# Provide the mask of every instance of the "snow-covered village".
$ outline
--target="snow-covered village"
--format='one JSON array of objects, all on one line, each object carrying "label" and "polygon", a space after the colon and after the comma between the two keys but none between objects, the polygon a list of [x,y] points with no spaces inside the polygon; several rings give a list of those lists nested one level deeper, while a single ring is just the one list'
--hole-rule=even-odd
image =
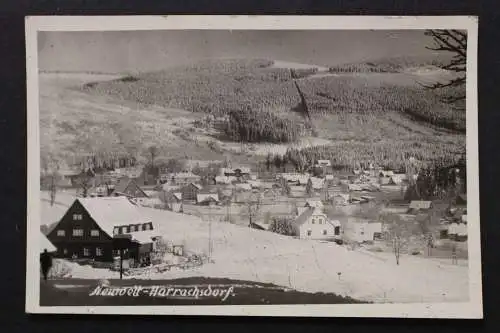
[{"label": "snow-covered village", "polygon": [[[40,89],[41,159],[40,166],[40,254],[53,258],[45,280],[41,282],[41,304],[54,305],[61,296],[58,292],[110,283],[165,281],[190,282],[229,281],[248,293],[248,297],[233,302],[245,304],[295,303],[293,299],[285,301],[287,292],[314,303],[404,303],[461,302],[469,300],[468,239],[465,139],[465,114],[441,99],[443,91],[423,88],[418,82],[438,82],[457,79],[447,65],[449,53],[424,47],[451,38],[442,32],[411,34],[398,40],[377,32],[353,33],[359,38],[377,38],[390,49],[405,50],[403,39],[416,38],[423,50],[409,49],[405,56],[395,57],[381,51],[373,55],[380,57],[369,63],[344,57],[333,63],[318,57],[316,65],[304,64],[309,57],[299,55],[285,62],[287,52],[268,53],[249,52],[247,60],[225,53],[211,59],[189,59],[189,63],[172,64],[167,68],[140,67],[132,76],[122,69],[108,69],[114,74],[103,74],[82,60],[81,72],[59,70],[50,49],[41,52]],[[63,54],[76,55],[57,33],[47,33],[44,38]],[[280,290],[286,292],[272,298],[263,291],[252,291],[260,286],[264,290]],[[86,52],[85,59],[98,59],[103,49]],[[236,44],[247,37],[234,33],[227,42]],[[324,50],[335,59],[336,50]],[[452,92],[458,94],[461,88],[456,86]],[[141,37],[130,38],[140,44]],[[114,38],[111,32],[102,38]]]}]

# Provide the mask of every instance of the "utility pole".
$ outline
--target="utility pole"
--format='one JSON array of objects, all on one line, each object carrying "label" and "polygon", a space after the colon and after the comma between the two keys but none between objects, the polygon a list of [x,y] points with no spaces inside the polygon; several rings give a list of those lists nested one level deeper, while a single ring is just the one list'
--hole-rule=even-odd
[{"label": "utility pole", "polygon": [[211,206],[209,203],[209,212],[208,216],[209,220],[209,229],[208,246],[208,260],[210,261],[212,253],[212,225],[211,210]]},{"label": "utility pole", "polygon": [[123,272],[123,250],[121,247],[119,251],[120,257],[120,280],[122,280]]}]

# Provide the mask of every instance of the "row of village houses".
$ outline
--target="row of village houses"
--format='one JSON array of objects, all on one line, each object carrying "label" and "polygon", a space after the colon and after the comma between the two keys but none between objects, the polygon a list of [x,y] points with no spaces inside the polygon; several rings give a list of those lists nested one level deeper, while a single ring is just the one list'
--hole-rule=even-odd
[{"label": "row of village houses", "polygon": [[[331,172],[325,171],[321,177],[315,177],[309,173],[294,173],[284,172],[275,174],[275,180],[285,179],[290,183],[297,185],[306,185],[310,181],[314,187],[323,186],[324,181],[330,182],[336,180],[356,187],[357,184],[369,183],[375,186],[382,185],[399,185],[405,182],[407,178],[406,174],[396,173],[391,170],[372,169],[366,170],[361,169],[357,170],[353,170],[351,175],[345,174],[339,177],[334,176]],[[186,171],[174,173],[162,172],[157,178],[148,173],[146,168],[141,166],[136,167],[120,168],[97,175],[92,175],[97,183],[115,184],[122,178],[128,178],[133,179],[141,186],[152,186],[160,184],[164,184],[181,186],[193,183],[198,183],[202,180],[201,176],[194,174],[190,171]],[[251,171],[251,167],[241,166],[233,168],[221,168],[218,175],[203,180],[207,183],[213,185],[222,185],[226,184],[256,181],[263,176]],[[61,187],[73,187],[77,186],[78,180],[82,173],[80,169],[65,168],[58,171],[58,185]],[[326,160],[318,160],[316,164],[318,168],[324,168],[331,167],[330,161]],[[90,169],[86,173],[93,173]]]}]

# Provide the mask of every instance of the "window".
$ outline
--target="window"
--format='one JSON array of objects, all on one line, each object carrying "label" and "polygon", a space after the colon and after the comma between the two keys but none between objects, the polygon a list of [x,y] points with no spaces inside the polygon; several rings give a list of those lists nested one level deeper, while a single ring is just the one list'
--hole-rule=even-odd
[{"label": "window", "polygon": [[57,236],[59,236],[64,237],[65,235],[65,230],[57,230]]},{"label": "window", "polygon": [[120,228],[118,227],[114,227],[113,234],[116,235],[120,234]]},{"label": "window", "polygon": [[144,231],[148,230],[148,224],[143,224],[142,227],[143,232]]},{"label": "window", "polygon": [[323,235],[327,235],[327,230],[323,230],[322,234],[323,232]]},{"label": "window", "polygon": [[131,230],[129,231],[134,232],[138,231],[138,229],[136,225],[132,225],[130,228]]},{"label": "window", "polygon": [[315,224],[316,220],[314,217],[312,220],[312,224]]},{"label": "window", "polygon": [[337,225],[334,229],[334,234],[336,235],[340,235],[340,227],[338,226]]},{"label": "window", "polygon": [[311,236],[312,232],[311,230],[307,230],[307,236]]},{"label": "window", "polygon": [[88,248],[83,248],[83,255],[86,256],[90,256],[90,249]]},{"label": "window", "polygon": [[82,237],[83,235],[83,229],[73,229],[73,231],[72,235],[76,237]]},{"label": "window", "polygon": [[102,256],[103,254],[103,252],[101,248],[97,247],[96,250],[96,256]]},{"label": "window", "polygon": [[98,237],[99,235],[99,230],[95,229],[93,229],[92,231],[91,229],[90,235],[94,237]]},{"label": "window", "polygon": [[128,230],[128,227],[126,226],[122,227],[121,228],[121,234],[124,234],[128,232],[127,228]]},{"label": "window", "polygon": [[321,218],[319,218],[318,221],[319,224],[323,224],[323,219]]},{"label": "window", "polygon": [[82,220],[82,214],[73,214],[73,220]]}]

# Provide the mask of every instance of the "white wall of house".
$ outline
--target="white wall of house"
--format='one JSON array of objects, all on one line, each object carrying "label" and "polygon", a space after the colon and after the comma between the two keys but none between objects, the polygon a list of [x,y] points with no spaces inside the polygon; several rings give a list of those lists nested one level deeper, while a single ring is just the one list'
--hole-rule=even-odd
[{"label": "white wall of house", "polygon": [[298,234],[299,238],[304,239],[319,239],[317,240],[326,239],[330,239],[341,236],[341,229],[339,224],[338,234],[335,236],[335,226],[328,222],[325,214],[313,214],[306,222],[299,226]]},{"label": "white wall of house", "polygon": [[358,242],[373,241],[375,233],[382,233],[382,227],[381,223],[377,222],[352,222],[354,223],[349,223],[345,226],[344,233],[344,238],[351,241]]},{"label": "white wall of house", "polygon": [[170,205],[171,210],[175,212],[179,212],[181,209],[182,204],[179,202],[172,202]]}]

